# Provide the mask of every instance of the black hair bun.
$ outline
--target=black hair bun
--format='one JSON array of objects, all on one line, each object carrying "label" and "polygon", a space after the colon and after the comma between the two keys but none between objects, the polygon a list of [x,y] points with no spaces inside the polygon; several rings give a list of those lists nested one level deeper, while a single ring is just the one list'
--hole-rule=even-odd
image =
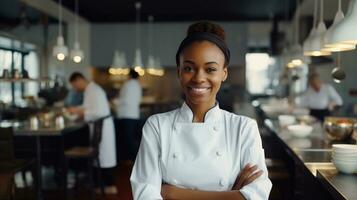
[{"label": "black hair bun", "polygon": [[187,36],[192,35],[190,34],[205,32],[211,33],[216,35],[225,41],[225,33],[224,29],[220,26],[211,22],[205,21],[200,21],[202,22],[197,22],[189,26],[188,30],[187,31]]}]

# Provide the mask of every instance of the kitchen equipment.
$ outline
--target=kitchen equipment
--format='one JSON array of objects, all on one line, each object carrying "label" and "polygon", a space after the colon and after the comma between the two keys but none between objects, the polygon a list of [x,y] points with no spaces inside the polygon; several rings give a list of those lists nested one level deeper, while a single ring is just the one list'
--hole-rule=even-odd
[{"label": "kitchen equipment", "polygon": [[324,129],[327,133],[329,138],[333,140],[346,140],[350,138],[354,130],[354,126],[356,122],[356,119],[351,118],[337,117],[326,117],[323,124],[324,128]]},{"label": "kitchen equipment", "polygon": [[332,161],[335,166],[338,170],[338,171],[349,174],[357,172],[357,145],[345,144],[336,144],[332,145]]},{"label": "kitchen equipment", "polygon": [[297,117],[297,121],[301,124],[306,124],[310,125],[314,124],[317,120],[316,118],[310,115],[302,115]]},{"label": "kitchen equipment", "polygon": [[57,128],[62,128],[60,129],[64,128],[64,124],[65,126],[64,121],[64,120],[63,116],[59,115],[55,118],[55,124]]},{"label": "kitchen equipment", "polygon": [[336,167],[338,171],[348,174],[354,173],[357,172],[357,162],[345,161],[340,161],[333,159],[332,161],[335,166]]},{"label": "kitchen equipment", "polygon": [[39,125],[39,121],[37,117],[36,116],[32,116],[30,119],[30,128],[35,130],[38,129]]},{"label": "kitchen equipment", "polygon": [[340,59],[340,52],[338,52],[337,65],[337,67],[336,67],[332,70],[331,75],[333,79],[336,83],[339,83],[346,78],[346,74],[342,68],[341,67],[340,62],[341,64]]},{"label": "kitchen equipment", "polygon": [[287,128],[292,135],[296,137],[299,137],[300,138],[308,136],[312,132],[313,128],[313,127],[308,125],[302,124],[297,124],[295,125],[291,125],[287,126]]},{"label": "kitchen equipment", "polygon": [[2,78],[6,79],[11,78],[10,73],[8,69],[4,69],[3,72]]},{"label": "kitchen equipment", "polygon": [[279,125],[282,127],[286,127],[286,126],[294,124],[296,121],[296,120],[295,116],[291,115],[279,115],[278,117]]},{"label": "kitchen equipment", "polygon": [[18,69],[14,69],[12,72],[12,78],[16,78],[15,79],[21,78],[21,75],[19,70]]}]

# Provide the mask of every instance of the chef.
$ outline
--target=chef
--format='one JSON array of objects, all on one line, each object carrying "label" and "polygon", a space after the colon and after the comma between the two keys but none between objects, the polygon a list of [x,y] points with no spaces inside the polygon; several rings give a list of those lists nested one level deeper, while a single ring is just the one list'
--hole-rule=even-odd
[{"label": "chef", "polygon": [[[87,80],[80,72],[75,72],[70,76],[69,80],[73,88],[74,89],[79,92],[84,92],[84,98],[83,105],[78,107],[72,107],[68,108],[69,112],[83,116],[86,121],[94,120],[103,117],[110,115],[110,110],[108,101],[105,93],[103,89],[95,83]],[[116,188],[114,185],[113,173],[113,169],[116,165],[116,157],[115,134],[113,119],[108,117],[103,123],[102,135],[101,142],[99,148],[99,157],[101,169],[103,180],[106,186],[105,190],[107,194],[108,193],[116,193]]]},{"label": "chef", "polygon": [[303,95],[297,105],[306,108],[310,109],[310,114],[318,119],[318,120],[323,121],[325,117],[330,115],[333,110],[338,106],[342,106],[343,102],[342,99],[335,89],[329,84],[322,82],[319,77],[317,73],[312,73],[309,77],[309,86],[307,90]]},{"label": "chef", "polygon": [[[134,162],[137,152],[138,146],[139,146],[135,139],[135,135],[137,128],[139,124],[140,116],[140,106],[142,95],[142,88],[138,79],[139,75],[134,69],[130,69],[129,75],[129,79],[121,86],[119,97],[117,103],[116,101],[117,107],[117,113],[119,120],[119,126],[118,124],[119,133],[123,135],[125,139],[125,143],[127,147],[128,153],[127,158],[130,164]],[[117,139],[117,145],[119,142],[117,137]]]},{"label": "chef", "polygon": [[131,176],[132,192],[135,200],[172,199],[213,199],[264,200],[268,199],[272,185],[269,179],[260,136],[256,122],[250,118],[234,114],[221,109],[216,101],[216,96],[222,82],[226,80],[228,74],[227,70],[230,54],[225,41],[224,31],[220,26],[207,22],[199,22],[190,26],[186,37],[179,46],[176,57],[179,80],[185,96],[185,101],[180,108],[167,113],[157,114],[150,117],[144,126],[142,140]]}]

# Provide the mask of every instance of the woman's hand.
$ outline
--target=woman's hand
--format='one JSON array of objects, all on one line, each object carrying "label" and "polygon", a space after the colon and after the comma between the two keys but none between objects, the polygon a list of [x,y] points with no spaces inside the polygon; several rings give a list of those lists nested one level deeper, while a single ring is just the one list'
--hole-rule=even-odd
[{"label": "woman's hand", "polygon": [[249,184],[255,180],[263,174],[263,171],[261,170],[256,171],[258,169],[256,165],[251,166],[250,164],[247,164],[240,173],[236,179],[235,183],[232,189],[233,190],[239,190],[244,187],[244,186]]},{"label": "woman's hand", "polygon": [[166,184],[162,184],[161,191],[161,196],[162,196],[164,200],[172,199],[173,194],[172,196],[172,194],[176,188],[175,186],[170,185]]}]

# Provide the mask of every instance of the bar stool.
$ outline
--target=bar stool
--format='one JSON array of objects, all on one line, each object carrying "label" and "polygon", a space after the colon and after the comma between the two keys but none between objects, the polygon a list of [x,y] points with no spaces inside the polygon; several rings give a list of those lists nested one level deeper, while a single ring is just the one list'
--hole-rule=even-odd
[{"label": "bar stool", "polygon": [[[99,150],[99,146],[101,141],[102,135],[103,121],[107,118],[111,117],[111,115],[107,116],[103,117],[93,121],[89,122],[88,121],[89,125],[93,125],[93,134],[90,140],[90,145],[87,147],[74,147],[69,149],[64,152],[64,167],[63,174],[64,172],[63,181],[63,187],[65,198],[67,198],[67,181],[68,165],[70,160],[76,160],[83,159],[87,160],[87,169],[89,185],[91,192],[91,199],[95,199],[94,187],[93,172],[93,162],[100,170]],[[98,180],[103,197],[105,197],[104,186],[101,177],[101,173],[99,169],[97,173]],[[77,174],[76,177],[77,180]]]},{"label": "bar stool", "polygon": [[[35,174],[35,160],[33,159],[15,159],[14,155],[13,138],[13,131],[12,127],[0,127],[0,173],[3,174],[13,174],[13,175],[19,172],[21,173],[24,184],[27,186],[27,182],[25,174],[26,171],[31,171],[33,177],[36,177]],[[36,186],[37,184],[36,183],[37,179],[35,178],[34,178],[35,184]]]},{"label": "bar stool", "polygon": [[0,173],[0,199],[3,200],[13,200],[14,198],[14,180],[13,178],[14,174],[10,173]]}]

